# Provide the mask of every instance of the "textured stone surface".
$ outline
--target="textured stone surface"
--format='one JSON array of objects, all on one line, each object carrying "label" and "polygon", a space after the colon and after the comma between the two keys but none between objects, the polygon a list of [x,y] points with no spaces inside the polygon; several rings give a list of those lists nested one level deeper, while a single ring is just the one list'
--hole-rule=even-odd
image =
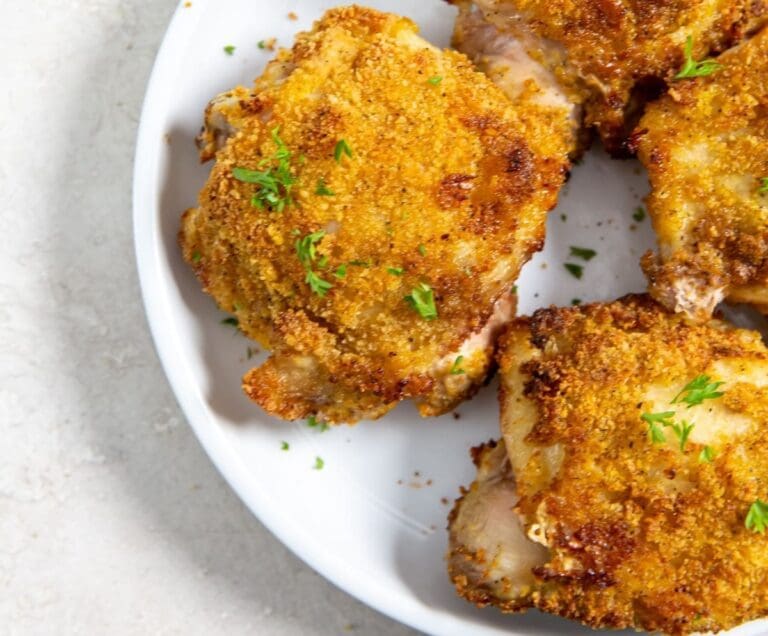
[{"label": "textured stone surface", "polygon": [[175,3],[169,0],[82,0],[73,2],[0,0],[0,140],[0,238],[0,523],[0,634],[25,634],[405,634],[411,632],[374,613],[331,586],[286,551],[241,505],[206,458],[177,407],[153,352],[141,305],[132,249],[130,201],[132,158],[139,110],[152,60]]}]

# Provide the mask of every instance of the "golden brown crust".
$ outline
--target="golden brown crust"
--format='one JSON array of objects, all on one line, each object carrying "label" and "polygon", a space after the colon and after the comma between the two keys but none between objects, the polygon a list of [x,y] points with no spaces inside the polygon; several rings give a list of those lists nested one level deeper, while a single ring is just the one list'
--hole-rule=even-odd
[{"label": "golden brown crust", "polygon": [[768,194],[760,194],[761,178],[768,176],[768,86],[764,80],[768,71],[768,30],[764,30],[754,38],[721,56],[722,69],[709,76],[677,83],[668,96],[650,106],[638,129],[639,156],[647,168],[652,186],[647,205],[659,239],[660,255],[647,255],[643,262],[652,294],[671,309],[686,312],[698,319],[707,319],[716,300],[729,297],[738,302],[750,302],[763,307],[768,297]]},{"label": "golden brown crust", "polygon": [[[514,323],[503,338],[500,355],[502,423],[519,498],[515,511],[523,521],[528,537],[549,547],[549,561],[535,568],[536,586],[526,597],[509,597],[501,587],[484,600],[505,609],[528,605],[596,627],[632,628],[678,634],[725,629],[768,614],[768,537],[745,529],[746,514],[755,500],[768,498],[768,352],[757,333],[734,329],[717,319],[697,326],[669,313],[647,296],[630,296],[613,303],[563,309],[545,309]],[[665,444],[652,444],[642,414],[674,410],[678,422],[685,418],[695,425],[683,450],[669,427]],[[670,403],[679,390],[701,373],[723,382],[724,396],[687,409]],[[706,444],[716,455],[710,464],[699,459]]]},{"label": "golden brown crust", "polygon": [[[485,343],[465,355],[462,376],[447,373],[464,342],[510,308],[509,291],[522,265],[542,245],[546,212],[553,207],[568,166],[566,143],[557,131],[566,128],[561,111],[523,102],[514,105],[460,53],[436,50],[415,35],[416,26],[407,19],[358,7],[331,10],[309,33],[300,34],[292,51],[282,51],[251,90],[236,88],[217,101],[200,142],[203,159],[209,157],[225,141],[196,209],[186,213],[181,234],[182,250],[206,288],[224,310],[235,313],[244,332],[274,351],[270,363],[248,373],[244,390],[271,413],[287,419],[315,415],[336,423],[382,414],[406,397],[418,400],[423,414],[442,414],[473,393],[487,376],[494,354],[490,327]],[[276,128],[294,157],[296,201],[281,214],[262,211],[249,204],[257,187],[232,178],[233,167],[255,168],[277,150],[269,132]],[[319,274],[334,285],[325,298],[311,292],[295,250],[296,238],[320,230],[327,232],[316,248],[329,262]],[[439,319],[426,322],[403,298],[422,281],[434,288]],[[344,138],[354,154],[335,162],[334,148]],[[335,196],[318,196],[315,191],[321,179]],[[346,264],[346,277],[337,279],[331,272]],[[403,276],[391,275],[388,268],[403,268]]]},{"label": "golden brown crust", "polygon": [[[625,138],[631,131],[646,100],[657,96],[682,65],[684,44],[687,36],[693,37],[696,60],[724,50],[768,18],[768,4],[746,0],[556,0],[544,3],[537,0],[472,0],[490,19],[529,44],[529,51],[555,73],[574,101],[584,105],[585,125],[596,127],[608,150],[614,154],[626,154]],[[455,4],[467,6],[470,0],[455,0]]]}]

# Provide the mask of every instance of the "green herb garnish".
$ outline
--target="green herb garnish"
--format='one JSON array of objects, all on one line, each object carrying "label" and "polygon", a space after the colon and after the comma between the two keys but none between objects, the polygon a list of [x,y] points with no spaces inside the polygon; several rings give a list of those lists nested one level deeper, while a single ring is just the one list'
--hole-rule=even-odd
[{"label": "green herb garnish", "polygon": [[465,358],[460,354],[455,360],[450,370],[450,375],[461,375],[466,373],[460,366]]},{"label": "green herb garnish", "polygon": [[418,247],[418,251],[422,257],[426,256],[426,247],[422,244],[421,243]]},{"label": "green herb garnish", "polygon": [[307,419],[307,425],[311,428],[315,429],[321,433],[329,430],[329,426],[324,422],[319,422],[314,414]]},{"label": "green herb garnish", "polygon": [[314,470],[321,470],[323,469],[325,464],[324,460],[320,457],[318,455],[315,460],[315,464],[313,467]]},{"label": "green herb garnish", "polygon": [[669,427],[674,425],[672,419],[676,412],[662,412],[660,413],[643,413],[640,418],[649,425],[648,436],[650,441],[654,444],[661,444],[667,440],[662,427]]},{"label": "green herb garnish", "polygon": [[685,61],[681,70],[674,76],[673,80],[678,80],[698,77],[707,76],[720,69],[721,65],[716,61],[712,59],[707,59],[699,61],[694,60],[692,56],[693,46],[693,38],[688,35],[684,49]]},{"label": "green herb garnish", "polygon": [[438,314],[434,298],[434,293],[431,287],[425,283],[420,283],[417,287],[413,288],[411,294],[404,298],[420,316],[426,320],[433,320],[437,318]]},{"label": "green herb garnish", "polygon": [[443,76],[433,76],[427,80],[430,85],[436,86],[440,84],[443,80]]},{"label": "green herb garnish", "polygon": [[347,267],[344,263],[338,267],[334,273],[334,276],[340,279],[345,278],[346,276],[347,271]]},{"label": "green herb garnish", "polygon": [[323,178],[320,178],[317,183],[315,194],[319,196],[335,196],[334,192],[328,188]]},{"label": "green herb garnish", "polygon": [[387,269],[388,273],[394,276],[399,276],[397,277],[403,276],[403,275],[405,271],[403,268],[395,267],[390,267],[388,268]]},{"label": "green herb garnish", "polygon": [[577,279],[582,279],[583,275],[583,270],[584,270],[583,266],[577,264],[569,263],[565,263],[564,266],[567,271]]},{"label": "green herb garnish", "polygon": [[266,49],[266,42],[263,40],[262,40],[257,43],[258,48],[264,50],[262,49]]},{"label": "green herb garnish", "polygon": [[233,55],[236,49],[236,47],[232,45],[228,45],[223,47],[224,52],[228,55],[231,56]]},{"label": "green herb garnish", "polygon": [[571,305],[574,306],[578,306],[582,304],[582,300],[578,298],[575,298],[571,300]]},{"label": "green herb garnish", "polygon": [[[317,258],[317,245],[326,234],[322,229],[297,240],[295,244],[296,252],[300,261],[304,267],[306,272],[305,282],[309,285],[312,291],[322,297],[333,287],[333,284],[321,278],[317,273],[313,271],[313,267]],[[323,267],[327,262],[327,257],[321,257],[316,265]]]},{"label": "green herb garnish", "polygon": [[370,263],[366,261],[358,260],[354,260],[347,263],[352,266],[357,266],[366,268],[370,267]]},{"label": "green herb garnish", "polygon": [[289,442],[283,441],[281,443],[281,450],[284,451],[288,451],[290,448]]},{"label": "green herb garnish", "polygon": [[307,270],[306,274],[305,281],[313,292],[322,297],[326,296],[329,290],[333,288],[333,284],[321,278],[318,274],[311,270]]},{"label": "green herb garnish", "polygon": [[220,324],[236,327],[240,326],[239,325],[239,323],[238,318],[234,317],[229,317],[222,320]]},{"label": "green herb garnish", "polygon": [[716,390],[724,384],[724,382],[712,382],[710,377],[702,374],[698,376],[692,381],[672,400],[672,404],[683,402],[688,404],[688,409],[701,404],[706,400],[717,399],[725,394]]},{"label": "green herb garnish", "polygon": [[192,256],[192,261],[194,264],[198,264],[201,260],[202,256],[200,252],[199,251],[195,251]]},{"label": "green herb garnish", "polygon": [[257,185],[259,189],[251,200],[252,205],[260,209],[268,208],[273,211],[281,212],[289,205],[293,203],[291,190],[297,181],[291,170],[290,162],[293,155],[279,136],[279,126],[271,131],[272,138],[278,149],[271,157],[260,162],[258,167],[262,168],[271,163],[277,165],[272,165],[265,170],[253,170],[237,167],[233,169],[232,174],[234,178],[242,182]]},{"label": "green herb garnish", "polygon": [[342,139],[336,144],[334,151],[334,158],[337,163],[340,163],[344,154],[349,158],[353,157],[352,151],[346,140]]},{"label": "green herb garnish", "polygon": [[702,450],[699,455],[699,463],[711,463],[715,457],[715,453],[713,449],[709,446],[705,446]]},{"label": "green herb garnish", "polygon": [[756,533],[763,534],[768,526],[768,504],[760,500],[756,500],[751,506],[745,521],[746,528]]},{"label": "green herb garnish", "polygon": [[571,246],[570,251],[570,255],[584,260],[589,261],[597,255],[597,251],[587,248],[583,248],[579,247]]},{"label": "green herb garnish", "polygon": [[680,448],[681,452],[685,452],[685,447],[691,433],[695,426],[683,419],[681,423],[673,423],[672,428],[680,443]]},{"label": "green herb garnish", "polygon": [[644,221],[646,214],[644,207],[637,207],[635,211],[632,216],[633,220],[638,223]]},{"label": "green herb garnish", "polygon": [[768,177],[762,177],[758,180],[760,181],[760,185],[758,191],[759,194],[768,194]]}]

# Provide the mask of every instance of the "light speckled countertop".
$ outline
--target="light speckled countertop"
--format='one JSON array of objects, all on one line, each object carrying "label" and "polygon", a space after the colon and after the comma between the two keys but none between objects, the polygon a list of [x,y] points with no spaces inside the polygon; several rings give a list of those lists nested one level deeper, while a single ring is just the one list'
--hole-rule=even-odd
[{"label": "light speckled countertop", "polygon": [[240,503],[206,458],[173,399],[152,347],[141,304],[132,249],[130,194],[133,153],[139,110],[152,61],[176,1],[172,0],[76,0],[72,2],[0,0],[0,140],[0,238],[0,480],[0,634],[260,634],[404,634],[413,633],[366,608],[321,579],[283,548]]}]

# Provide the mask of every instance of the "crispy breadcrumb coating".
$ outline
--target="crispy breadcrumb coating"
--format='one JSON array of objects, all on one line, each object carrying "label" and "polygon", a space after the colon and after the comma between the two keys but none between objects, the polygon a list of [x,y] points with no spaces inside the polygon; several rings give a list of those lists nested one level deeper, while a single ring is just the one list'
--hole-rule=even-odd
[{"label": "crispy breadcrumb coating", "polygon": [[457,47],[464,51],[463,24],[472,20],[471,14],[477,12],[523,46],[530,59],[537,61],[554,76],[574,103],[583,106],[585,125],[596,129],[609,152],[619,156],[628,152],[625,142],[638,118],[646,99],[656,97],[683,64],[685,39],[690,36],[694,44],[693,53],[697,60],[727,48],[768,19],[768,4],[747,0],[554,0],[546,3],[535,0],[453,0],[461,9],[457,31]]},{"label": "crispy breadcrumb coating", "polygon": [[[536,102],[534,84],[513,103],[460,53],[438,50],[416,35],[417,28],[410,20],[357,6],[330,10],[311,32],[299,34],[292,50],[281,51],[252,89],[237,88],[211,102],[200,142],[202,159],[217,158],[197,208],[185,213],[180,239],[185,257],[221,308],[236,315],[243,332],[274,352],[267,362],[244,377],[244,391],[270,413],[286,419],[313,417],[333,423],[381,416],[403,399],[415,398],[423,415],[444,414],[482,385],[492,364],[495,334],[514,312],[513,284],[523,263],[543,245],[545,213],[554,206],[569,166],[567,157],[570,129],[567,110]],[[251,205],[258,188],[233,177],[233,168],[262,169],[281,150],[275,135],[292,154],[293,201],[280,213]],[[317,232],[325,232],[315,243],[314,274],[332,286],[322,296],[307,285],[307,264],[297,256],[296,241]],[[426,293],[423,284],[433,293],[437,319],[427,320],[406,297]],[[343,139],[350,152],[338,152]]]},{"label": "crispy breadcrumb coating", "polygon": [[[500,358],[503,443],[475,449],[478,478],[451,515],[450,572],[460,594],[480,605],[491,604],[511,613],[533,607],[596,627],[643,629],[677,635],[726,629],[768,614],[768,536],[746,528],[745,521],[753,502],[768,499],[768,351],[757,333],[734,328],[717,319],[697,326],[669,313],[647,296],[630,296],[616,302],[564,309],[544,309],[514,322],[502,339]],[[667,440],[651,441],[643,414],[665,413],[679,426],[684,420],[694,425],[684,441],[671,426],[659,426]],[[722,384],[709,398],[688,408],[686,385],[702,375]],[[527,556],[521,554],[524,535],[529,541]],[[477,519],[486,521],[479,535]]]},{"label": "crispy breadcrumb coating", "polygon": [[652,188],[647,204],[658,236],[659,255],[646,255],[643,263],[650,280],[651,293],[672,310],[685,312],[694,319],[705,320],[710,316],[716,304],[725,298],[731,301],[752,303],[768,314],[768,192],[761,192],[762,178],[768,176],[768,30],[764,30],[752,39],[718,58],[721,68],[710,76],[677,83],[666,97],[650,106],[638,129],[639,155],[648,170]]}]

